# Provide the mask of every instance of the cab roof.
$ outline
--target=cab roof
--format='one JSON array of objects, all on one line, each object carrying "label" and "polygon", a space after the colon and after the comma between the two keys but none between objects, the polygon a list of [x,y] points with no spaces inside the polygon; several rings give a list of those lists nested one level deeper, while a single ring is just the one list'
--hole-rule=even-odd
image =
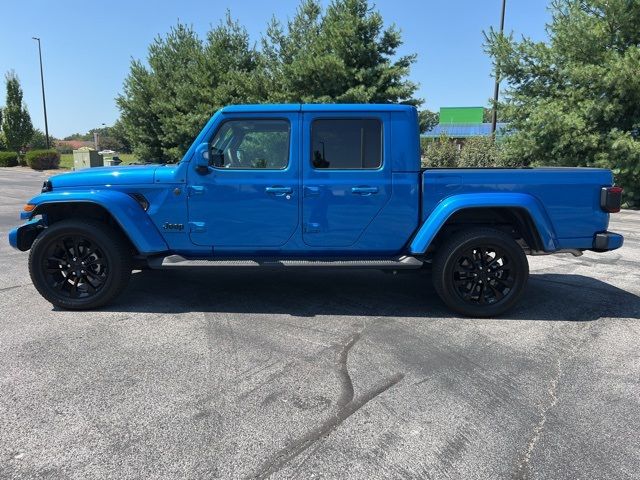
[{"label": "cab roof", "polygon": [[370,112],[375,111],[379,112],[404,111],[415,109],[415,107],[410,105],[392,104],[248,104],[244,105],[233,105],[227,106],[221,109],[221,113],[248,112],[265,112],[321,112],[325,111],[336,112]]}]

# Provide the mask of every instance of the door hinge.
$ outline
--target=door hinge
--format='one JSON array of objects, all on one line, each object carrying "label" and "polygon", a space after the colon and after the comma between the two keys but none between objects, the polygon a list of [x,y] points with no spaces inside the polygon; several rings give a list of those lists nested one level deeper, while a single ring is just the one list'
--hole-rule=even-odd
[{"label": "door hinge", "polygon": [[206,232],[207,228],[206,227],[206,223],[204,222],[189,222],[189,226],[190,232]]}]

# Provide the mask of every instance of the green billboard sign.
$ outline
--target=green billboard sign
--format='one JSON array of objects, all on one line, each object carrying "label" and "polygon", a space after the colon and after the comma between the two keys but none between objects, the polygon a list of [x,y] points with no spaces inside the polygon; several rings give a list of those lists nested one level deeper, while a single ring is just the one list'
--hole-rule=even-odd
[{"label": "green billboard sign", "polygon": [[441,107],[439,115],[439,124],[476,124],[483,123],[484,109],[483,107]]}]

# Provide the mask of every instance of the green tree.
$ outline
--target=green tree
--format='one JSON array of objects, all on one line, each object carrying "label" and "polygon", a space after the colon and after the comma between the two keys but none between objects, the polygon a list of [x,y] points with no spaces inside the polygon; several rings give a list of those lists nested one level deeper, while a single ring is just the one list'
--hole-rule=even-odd
[{"label": "green tree", "polygon": [[0,110],[0,151],[2,151],[6,149],[6,143],[3,131],[2,130],[3,109],[1,107]]},{"label": "green tree", "polygon": [[116,99],[121,112],[122,130],[138,157],[176,161],[183,155],[206,120],[218,109],[227,104],[274,102],[354,102],[377,103],[400,102],[417,105],[422,101],[413,97],[418,86],[406,79],[415,55],[396,57],[396,52],[401,43],[400,32],[393,26],[385,28],[380,14],[371,7],[367,0],[334,0],[324,12],[318,0],[302,0],[293,19],[283,27],[277,20],[271,20],[259,51],[251,44],[247,30],[229,15],[201,40],[190,27],[178,23],[165,37],[158,37],[150,47],[146,61],[134,60],[124,84],[123,93]]},{"label": "green tree", "polygon": [[255,66],[255,52],[250,48],[248,33],[227,14],[226,20],[209,32],[206,43],[199,38],[192,28],[182,24],[173,27],[166,37],[158,37],[150,47],[146,65],[134,59],[124,86],[124,92],[116,99],[121,112],[121,128],[136,153],[142,158],[175,161],[179,160],[204,124],[215,111],[226,103],[246,103],[251,97],[251,83],[247,76]]},{"label": "green tree", "polygon": [[427,110],[423,110],[419,112],[419,125],[420,133],[424,133],[429,131],[433,129],[439,122],[439,113],[434,112]]},{"label": "green tree", "polygon": [[121,146],[117,150],[121,153],[132,153],[132,147],[121,119],[118,119],[110,129],[110,137]]},{"label": "green tree", "polygon": [[78,132],[70,135],[63,138],[63,140],[68,141],[73,140],[88,141],[92,141],[93,137],[91,133],[82,134]]},{"label": "green tree", "polygon": [[[42,130],[38,129],[34,129],[33,134],[30,140],[27,145],[31,149],[46,149],[47,147],[46,135]],[[54,144],[55,140],[54,138],[50,137],[50,144]]]},{"label": "green tree", "polygon": [[265,84],[270,86],[265,98],[271,101],[325,103],[329,102],[346,103],[380,103],[399,102],[419,105],[423,101],[413,97],[418,86],[407,79],[411,65],[415,60],[415,55],[396,57],[397,50],[402,44],[400,31],[393,25],[385,29],[381,14],[372,8],[367,0],[334,0],[323,14],[321,4],[316,0],[303,0],[294,17],[285,28],[276,19],[272,21],[263,40],[263,49]]},{"label": "green tree", "polygon": [[[311,78],[310,71],[313,67],[309,63],[315,62],[315,66],[327,62],[327,58],[318,58],[318,45],[321,32],[322,16],[322,8],[317,0],[303,0],[298,7],[293,19],[288,21],[285,29],[277,19],[273,18],[267,28],[266,36],[262,40],[262,53],[260,57],[260,69],[258,74],[264,87],[260,92],[266,101],[281,102],[300,102],[307,98],[318,97],[318,95],[308,95],[309,91],[316,92],[323,87],[321,76],[326,72],[316,71],[315,78]],[[330,101],[328,96],[325,101]]]},{"label": "green tree", "polygon": [[[176,160],[175,150],[187,142],[180,135],[189,119],[193,114],[193,99],[187,94],[199,86],[193,79],[197,71],[197,65],[202,62],[202,43],[190,27],[179,23],[166,37],[157,37],[148,49],[148,67],[138,60],[132,62],[129,74],[125,81],[123,94],[116,99],[121,112],[121,120],[135,151],[140,157],[150,160]],[[168,118],[173,118],[173,122],[168,122]]]},{"label": "green tree", "polygon": [[251,44],[248,32],[240,23],[232,19],[231,14],[227,11],[225,20],[208,32],[206,42],[203,53],[204,61],[200,66],[201,70],[200,77],[204,79],[205,90],[201,92],[200,99],[203,121],[207,120],[218,109],[228,104],[237,103],[258,103],[262,98],[256,92],[258,85],[254,77],[258,62],[259,53]]},{"label": "green tree", "polygon": [[552,0],[551,5],[552,19],[548,28],[549,42],[535,42],[527,38],[517,41],[511,35],[505,36],[491,30],[486,37],[487,52],[493,57],[501,79],[506,82],[505,116],[509,119],[513,134],[504,139],[505,155],[512,159],[520,159],[527,165],[600,166],[614,169],[618,183],[625,187],[625,199],[628,205],[640,206],[640,51],[640,0]]},{"label": "green tree", "polygon": [[[493,107],[488,107],[490,108],[485,107],[483,110],[483,123],[492,123]],[[508,119],[504,117],[506,116],[504,111],[503,106],[499,101],[498,105],[497,116],[497,122],[508,122]]]},{"label": "green tree", "polygon": [[28,144],[34,132],[30,116],[26,107],[23,103],[23,92],[18,78],[14,72],[8,72],[5,77],[6,81],[6,104],[3,110],[2,121],[2,128],[7,147],[13,151],[18,152]]}]

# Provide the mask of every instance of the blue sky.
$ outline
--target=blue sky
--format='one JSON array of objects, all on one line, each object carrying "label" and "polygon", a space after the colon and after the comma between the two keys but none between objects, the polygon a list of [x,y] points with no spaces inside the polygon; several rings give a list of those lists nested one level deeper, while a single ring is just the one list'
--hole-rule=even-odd
[{"label": "blue sky", "polygon": [[[156,35],[165,33],[178,20],[191,24],[202,36],[223,17],[227,8],[246,26],[253,40],[258,41],[272,15],[284,21],[293,15],[299,0],[192,0],[170,1],[113,0],[97,2],[90,0],[2,0],[3,23],[0,33],[0,75],[13,68],[21,79],[27,104],[35,126],[44,129],[36,42],[30,38],[38,35],[42,40],[49,127],[51,134],[60,138],[75,132],[84,132],[103,123],[111,124],[119,117],[114,98],[120,92],[132,58],[145,58],[147,47]],[[404,42],[399,54],[418,53],[418,60],[412,69],[411,78],[420,84],[419,96],[426,100],[425,107],[435,110],[442,106],[464,106],[485,105],[492,94],[491,62],[482,50],[482,31],[499,22],[500,0],[379,0],[374,3],[387,23],[394,23],[402,29]],[[549,20],[546,0],[507,0],[506,30],[538,40],[546,39],[545,25]],[[0,92],[0,105],[4,105],[4,84]]]}]

